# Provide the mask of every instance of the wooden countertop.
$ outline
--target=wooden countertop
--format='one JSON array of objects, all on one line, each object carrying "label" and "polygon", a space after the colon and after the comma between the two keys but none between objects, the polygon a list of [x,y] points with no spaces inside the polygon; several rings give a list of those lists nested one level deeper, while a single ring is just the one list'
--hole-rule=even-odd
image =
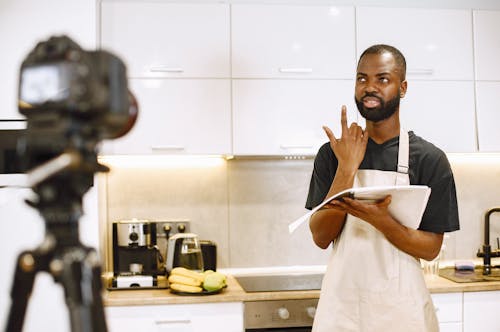
[{"label": "wooden countertop", "polygon": [[[245,292],[237,282],[233,276],[227,275],[227,281],[228,287],[218,294],[201,296],[193,295],[188,296],[171,294],[168,289],[156,290],[121,290],[105,291],[103,301],[105,306],[155,305],[170,304],[185,304],[208,303],[231,302],[243,302],[265,300],[291,300],[296,299],[319,298],[319,290],[303,291],[256,292],[249,293]],[[447,279],[439,277],[430,277],[426,276],[426,283],[431,293],[467,292],[500,290],[500,282],[492,281],[488,282],[456,283]]]},{"label": "wooden countertop", "polygon": [[209,295],[178,295],[170,293],[169,289],[155,289],[142,290],[138,289],[130,290],[117,290],[105,291],[103,298],[103,302],[105,306],[147,305],[172,304],[184,304],[207,303],[230,302],[240,302],[244,301],[246,293],[232,276],[227,276],[227,287],[217,294]]}]

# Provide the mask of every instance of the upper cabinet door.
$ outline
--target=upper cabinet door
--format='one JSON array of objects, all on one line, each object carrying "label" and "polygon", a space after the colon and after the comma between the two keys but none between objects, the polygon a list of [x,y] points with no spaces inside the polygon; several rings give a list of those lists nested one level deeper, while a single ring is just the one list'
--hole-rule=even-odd
[{"label": "upper cabinet door", "polygon": [[340,117],[342,104],[346,104],[348,111],[348,122],[357,121],[357,110],[353,99],[354,84],[353,80],[267,80],[246,79],[242,80],[233,80],[233,151],[235,155],[315,155],[321,145],[329,140],[322,128],[323,124],[329,126],[338,138],[341,134],[341,126]]},{"label": "upper cabinet door", "polygon": [[500,26],[500,11],[474,11],[474,39],[476,79],[479,80],[500,80],[500,40],[499,36]]},{"label": "upper cabinet door", "polygon": [[236,78],[325,78],[352,79],[354,75],[355,63],[355,32],[354,7],[274,5],[233,4],[232,9],[231,29],[232,33],[232,75]]},{"label": "upper cabinet door", "polygon": [[477,120],[478,130],[479,150],[482,152],[500,152],[500,132],[499,128],[500,118],[500,113],[498,105],[498,98],[500,95],[500,82],[476,82],[476,88]]},{"label": "upper cabinet door", "polygon": [[120,138],[106,142],[104,153],[115,154],[231,154],[231,146],[230,81],[225,79],[134,79],[128,84],[138,100],[139,112],[137,121],[129,133]]},{"label": "upper cabinet door", "polygon": [[21,0],[0,0],[0,43],[2,50],[0,65],[0,120],[23,120],[24,116],[19,113],[17,105],[19,77],[19,73],[22,61],[27,57],[29,52],[41,41],[46,40],[52,36],[66,34],[83,48],[93,50],[96,46],[96,6],[95,1],[77,1],[57,0],[43,1]]},{"label": "upper cabinet door", "polygon": [[226,78],[230,76],[229,45],[230,28],[229,17],[229,4],[180,4],[153,2],[134,1],[132,2],[104,2],[100,5],[102,10],[101,23],[101,47],[116,52],[125,59],[129,78],[169,77]]},{"label": "upper cabinet door", "polygon": [[357,38],[358,46],[357,50],[359,55],[367,48],[374,44],[387,44],[397,47],[407,59],[407,75],[408,79],[441,80],[473,80],[472,20],[470,10],[413,9],[405,8],[396,9],[390,8],[377,8],[359,7],[357,11]]},{"label": "upper cabinet door", "polygon": [[415,81],[408,84],[408,92],[401,102],[400,112],[401,124],[406,130],[412,130],[418,135],[432,143],[446,152],[477,152],[476,141],[474,105],[474,83],[466,81]]}]

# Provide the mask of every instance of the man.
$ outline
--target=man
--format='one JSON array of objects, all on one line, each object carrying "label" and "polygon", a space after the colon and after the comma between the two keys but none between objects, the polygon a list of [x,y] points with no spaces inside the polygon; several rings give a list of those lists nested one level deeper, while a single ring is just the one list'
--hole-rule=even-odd
[{"label": "man", "polygon": [[374,332],[379,331],[418,332],[439,330],[434,308],[422,274],[419,259],[431,260],[439,254],[443,239],[443,233],[458,230],[459,226],[454,178],[446,155],[438,148],[411,132],[404,131],[400,126],[399,113],[400,98],[404,97],[407,90],[405,57],[395,48],[387,45],[374,45],[363,52],[358,62],[355,89],[355,99],[359,112],[366,120],[365,130],[355,123],[347,126],[346,107],[342,106],[341,115],[342,134],[339,138],[327,127],[323,127],[330,141],[321,147],[315,159],[306,207],[310,209],[322,202],[326,198],[351,187],[416,184],[431,186],[431,195],[418,229],[408,229],[388,213],[388,207],[391,202],[390,196],[376,203],[367,203],[346,198],[341,201],[333,201],[312,215],[310,219],[310,227],[315,244],[325,250],[333,241],[333,249],[324,278],[319,302],[312,331],[365,331]]}]

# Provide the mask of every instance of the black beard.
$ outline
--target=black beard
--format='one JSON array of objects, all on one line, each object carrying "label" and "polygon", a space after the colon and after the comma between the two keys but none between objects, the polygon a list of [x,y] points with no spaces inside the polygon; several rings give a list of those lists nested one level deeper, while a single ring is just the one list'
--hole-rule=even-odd
[{"label": "black beard", "polygon": [[355,98],[355,102],[360,113],[366,120],[374,122],[378,122],[386,119],[393,115],[399,108],[400,102],[399,92],[394,98],[386,102],[379,97],[372,94],[366,94],[363,98],[368,96],[378,98],[380,102],[380,106],[376,108],[365,108],[362,101]]}]

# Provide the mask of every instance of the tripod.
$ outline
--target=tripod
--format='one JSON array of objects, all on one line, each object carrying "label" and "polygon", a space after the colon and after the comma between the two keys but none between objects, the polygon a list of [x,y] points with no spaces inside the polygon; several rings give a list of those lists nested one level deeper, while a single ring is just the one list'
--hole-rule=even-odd
[{"label": "tripod", "polygon": [[94,249],[83,246],[79,239],[78,222],[82,214],[82,197],[92,185],[94,171],[108,171],[107,167],[98,164],[94,155],[84,161],[82,155],[77,152],[67,152],[29,172],[28,177],[33,189],[38,195],[38,202],[27,201],[27,203],[38,210],[44,219],[46,227],[44,240],[36,249],[22,252],[18,257],[11,292],[12,303],[9,311],[6,332],[22,331],[26,310],[36,274],[42,271],[50,273],[56,282],[62,285],[65,295],[65,301],[69,311],[72,331],[80,332],[107,331],[101,295],[101,271],[98,256]]}]

